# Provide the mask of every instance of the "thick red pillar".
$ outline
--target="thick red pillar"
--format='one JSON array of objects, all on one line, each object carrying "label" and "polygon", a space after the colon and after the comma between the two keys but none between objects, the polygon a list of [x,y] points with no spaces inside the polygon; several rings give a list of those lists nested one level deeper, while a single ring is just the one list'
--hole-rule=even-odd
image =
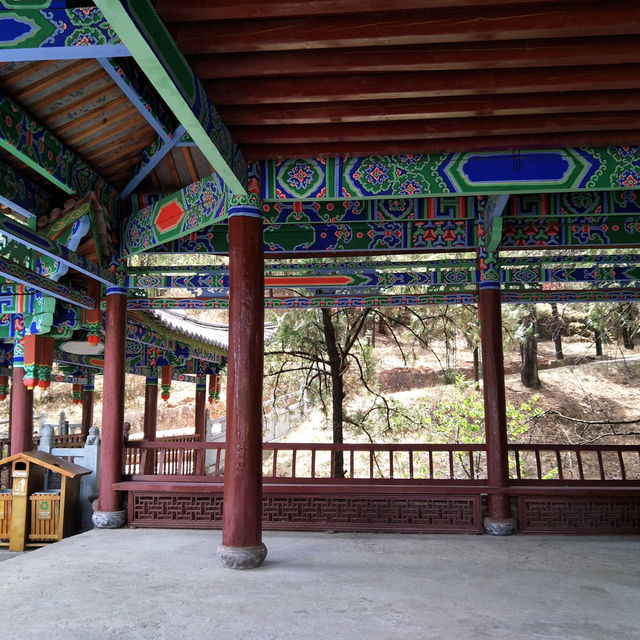
[{"label": "thick red pillar", "polygon": [[488,498],[489,514],[484,523],[486,531],[495,535],[509,535],[515,531],[515,521],[511,516],[509,498],[504,492],[509,484],[504,375],[504,363],[502,341],[501,298],[499,286],[497,282],[495,287],[480,287],[478,311],[480,319],[483,377],[484,404],[489,494]]},{"label": "thick red pillar", "polygon": [[143,440],[156,441],[157,419],[158,391],[158,381],[157,377],[148,376],[146,379],[145,393],[144,428]]},{"label": "thick red pillar", "polygon": [[222,543],[217,551],[225,567],[242,569],[257,567],[264,561],[267,551],[262,541],[262,416],[264,326],[264,272],[262,224],[260,209],[255,206],[239,206],[230,208],[229,221],[229,345],[227,387],[227,425],[224,482],[224,505]]},{"label": "thick red pillar", "polygon": [[126,522],[126,512],[122,509],[120,493],[113,489],[113,484],[122,479],[122,460],[124,405],[126,310],[127,297],[125,287],[109,286],[106,291],[106,320],[103,383],[103,399],[100,474],[98,509],[93,515],[94,525],[99,528],[118,528]]},{"label": "thick red pillar", "polygon": [[206,383],[198,384],[196,385],[195,398],[195,432],[198,437],[199,441],[204,442],[206,439]]},{"label": "thick red pillar", "polygon": [[24,368],[14,365],[11,392],[10,435],[11,443],[11,455],[33,450],[33,390],[27,389],[23,382]]},{"label": "thick red pillar", "polygon": [[83,387],[82,396],[82,407],[81,430],[82,436],[86,438],[89,434],[89,430],[93,426],[94,414],[94,401],[95,397],[93,376]]}]

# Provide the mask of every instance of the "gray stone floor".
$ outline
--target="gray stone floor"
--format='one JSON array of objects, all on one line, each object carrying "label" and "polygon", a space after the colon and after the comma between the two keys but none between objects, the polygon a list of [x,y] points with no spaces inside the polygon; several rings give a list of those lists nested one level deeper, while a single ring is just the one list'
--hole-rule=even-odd
[{"label": "gray stone floor", "polygon": [[0,565],[1,640],[150,639],[353,639],[497,639],[628,640],[640,638],[640,537],[594,537],[516,536],[501,539],[488,536],[264,533],[269,556],[261,569],[237,572],[219,567],[215,553],[221,537],[218,531],[126,530],[95,530],[27,554],[17,554]]}]

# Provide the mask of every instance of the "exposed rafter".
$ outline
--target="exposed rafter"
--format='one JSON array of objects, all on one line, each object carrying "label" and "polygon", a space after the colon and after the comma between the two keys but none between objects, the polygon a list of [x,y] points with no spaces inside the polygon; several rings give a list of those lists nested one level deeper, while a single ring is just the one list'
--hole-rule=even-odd
[{"label": "exposed rafter", "polygon": [[93,190],[101,204],[113,215],[117,200],[117,191],[110,185],[70,149],[25,111],[8,96],[0,92],[0,146],[67,193],[82,196]]},{"label": "exposed rafter", "polygon": [[98,6],[109,20],[131,52],[137,63],[160,92],[161,96],[223,180],[234,194],[245,195],[246,167],[240,151],[233,141],[226,127],[208,98],[204,89],[177,47],[148,0],[125,1],[113,0],[96,0]]},{"label": "exposed rafter", "polygon": [[142,157],[137,166],[133,177],[122,191],[120,196],[121,200],[127,198],[169,152],[180,143],[185,132],[184,126],[179,125],[169,140],[165,140],[161,135],[149,146],[143,152]]},{"label": "exposed rafter", "polygon": [[355,15],[346,20],[341,16],[303,17],[268,21],[236,21],[232,23],[219,22],[211,24],[189,23],[178,27],[176,35],[178,45],[184,54],[193,54],[280,50],[330,49],[348,46],[394,45],[486,41],[489,24],[492,33],[505,40],[609,36],[634,34],[640,26],[640,7],[630,6],[623,12],[617,12],[602,3],[583,3],[579,12],[569,11],[560,4],[544,7],[481,7],[382,13],[374,15]]}]

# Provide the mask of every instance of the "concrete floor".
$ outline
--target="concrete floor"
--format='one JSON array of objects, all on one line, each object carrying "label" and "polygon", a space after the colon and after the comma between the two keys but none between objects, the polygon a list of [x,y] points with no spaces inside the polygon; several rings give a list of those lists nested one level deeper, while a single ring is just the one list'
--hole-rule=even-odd
[{"label": "concrete floor", "polygon": [[237,572],[219,567],[215,553],[221,537],[219,531],[126,530],[95,530],[27,554],[17,554],[0,565],[1,640],[150,639],[299,639],[438,640],[495,639],[629,640],[640,638],[640,537],[589,537],[523,536],[403,535],[282,533],[268,532],[263,536],[270,553],[262,569]]}]

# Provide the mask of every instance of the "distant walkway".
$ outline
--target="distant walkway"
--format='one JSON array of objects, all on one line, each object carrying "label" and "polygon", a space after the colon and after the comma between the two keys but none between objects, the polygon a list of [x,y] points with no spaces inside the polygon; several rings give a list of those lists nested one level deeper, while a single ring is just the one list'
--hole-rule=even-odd
[{"label": "distant walkway", "polygon": [[270,553],[262,569],[243,572],[221,569],[215,557],[220,531],[125,530],[95,530],[2,563],[0,567],[0,597],[5,609],[0,624],[1,640],[147,640],[228,640],[352,640],[485,640],[637,640],[640,636],[640,537],[597,537],[515,536],[507,539],[488,536],[279,533],[269,532],[264,537]]}]

